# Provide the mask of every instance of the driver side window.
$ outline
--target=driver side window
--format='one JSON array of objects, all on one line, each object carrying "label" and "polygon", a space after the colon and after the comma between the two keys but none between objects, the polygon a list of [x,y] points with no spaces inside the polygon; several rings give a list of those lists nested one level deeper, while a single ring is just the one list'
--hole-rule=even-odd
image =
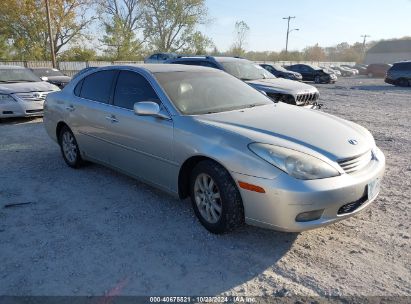
[{"label": "driver side window", "polygon": [[149,101],[157,102],[160,106],[160,101],[157,95],[152,87],[148,81],[142,76],[134,72],[130,71],[121,71],[118,77],[113,100],[113,105],[124,108],[132,110],[136,102]]}]

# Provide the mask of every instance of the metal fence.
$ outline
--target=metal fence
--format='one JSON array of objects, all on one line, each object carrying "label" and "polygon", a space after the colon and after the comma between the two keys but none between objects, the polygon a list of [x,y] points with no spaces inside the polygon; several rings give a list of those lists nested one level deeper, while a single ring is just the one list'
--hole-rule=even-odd
[{"label": "metal fence", "polygon": [[[67,75],[72,76],[82,69],[89,67],[95,67],[111,65],[141,64],[145,62],[141,61],[63,61],[57,63],[57,68]],[[355,62],[329,62],[307,61],[279,61],[275,62],[271,61],[254,61],[257,63],[262,63],[286,65],[297,64],[297,63],[314,65],[327,67],[331,65],[341,65],[345,64],[354,66]],[[43,67],[52,67],[52,61],[0,61],[0,65],[10,65],[23,66],[28,68]]]}]

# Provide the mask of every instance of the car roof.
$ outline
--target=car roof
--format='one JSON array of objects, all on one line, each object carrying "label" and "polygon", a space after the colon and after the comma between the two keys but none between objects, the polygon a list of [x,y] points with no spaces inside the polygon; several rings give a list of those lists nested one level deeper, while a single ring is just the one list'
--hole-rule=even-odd
[{"label": "car roof", "polygon": [[26,69],[25,67],[14,65],[0,65],[0,69]]},{"label": "car roof", "polygon": [[34,70],[46,69],[57,70],[57,68],[49,67],[32,67],[29,69]]},{"label": "car roof", "polygon": [[246,59],[238,57],[218,56],[201,55],[185,56],[181,55],[183,56],[177,56],[179,57],[172,59],[176,61],[189,60],[197,61],[200,60],[211,60],[219,62],[226,62],[245,61],[250,61]]},{"label": "car roof", "polygon": [[393,63],[393,64],[397,65],[398,64],[407,64],[411,63],[411,60],[407,60],[405,61],[401,61]]},{"label": "car roof", "polygon": [[168,64],[164,63],[166,64],[138,64],[120,65],[108,66],[104,66],[104,68],[122,68],[126,67],[133,68],[140,68],[152,73],[173,72],[213,72],[217,73],[220,71],[216,69],[199,66],[195,66],[178,64]]}]

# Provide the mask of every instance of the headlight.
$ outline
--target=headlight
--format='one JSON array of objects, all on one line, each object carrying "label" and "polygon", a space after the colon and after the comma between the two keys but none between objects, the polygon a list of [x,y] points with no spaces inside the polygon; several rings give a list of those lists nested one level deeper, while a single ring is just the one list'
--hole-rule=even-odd
[{"label": "headlight", "polygon": [[259,143],[254,143],[249,145],[249,149],[261,158],[295,178],[305,180],[319,179],[337,176],[341,174],[335,168],[323,161],[313,156],[300,152],[282,147]]},{"label": "headlight", "polygon": [[5,94],[0,94],[0,104],[4,104],[12,102],[16,102],[16,101],[11,95]]}]

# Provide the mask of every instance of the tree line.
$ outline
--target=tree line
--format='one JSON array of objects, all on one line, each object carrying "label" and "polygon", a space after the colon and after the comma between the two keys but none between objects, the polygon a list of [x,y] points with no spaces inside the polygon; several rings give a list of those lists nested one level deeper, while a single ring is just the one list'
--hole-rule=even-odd
[{"label": "tree line", "polygon": [[[313,61],[352,61],[361,62],[366,48],[372,46],[375,42],[368,43],[365,47],[362,43],[349,44],[345,42],[332,47],[310,46],[301,51],[263,52],[247,51],[247,39],[251,28],[243,21],[237,21],[233,26],[234,33],[232,45],[228,51],[220,52],[211,39],[204,33],[198,30],[199,25],[211,23],[204,0],[48,0],[50,9],[52,36],[55,54],[59,61],[84,61],[97,60],[124,61],[141,60],[151,52],[174,52],[182,54],[200,54],[242,56],[252,60],[267,61],[289,60],[294,61],[306,60]],[[5,0],[0,7],[0,60],[48,60],[50,56],[50,45],[46,15],[45,0]],[[99,38],[94,38],[92,33],[97,34]]]}]

